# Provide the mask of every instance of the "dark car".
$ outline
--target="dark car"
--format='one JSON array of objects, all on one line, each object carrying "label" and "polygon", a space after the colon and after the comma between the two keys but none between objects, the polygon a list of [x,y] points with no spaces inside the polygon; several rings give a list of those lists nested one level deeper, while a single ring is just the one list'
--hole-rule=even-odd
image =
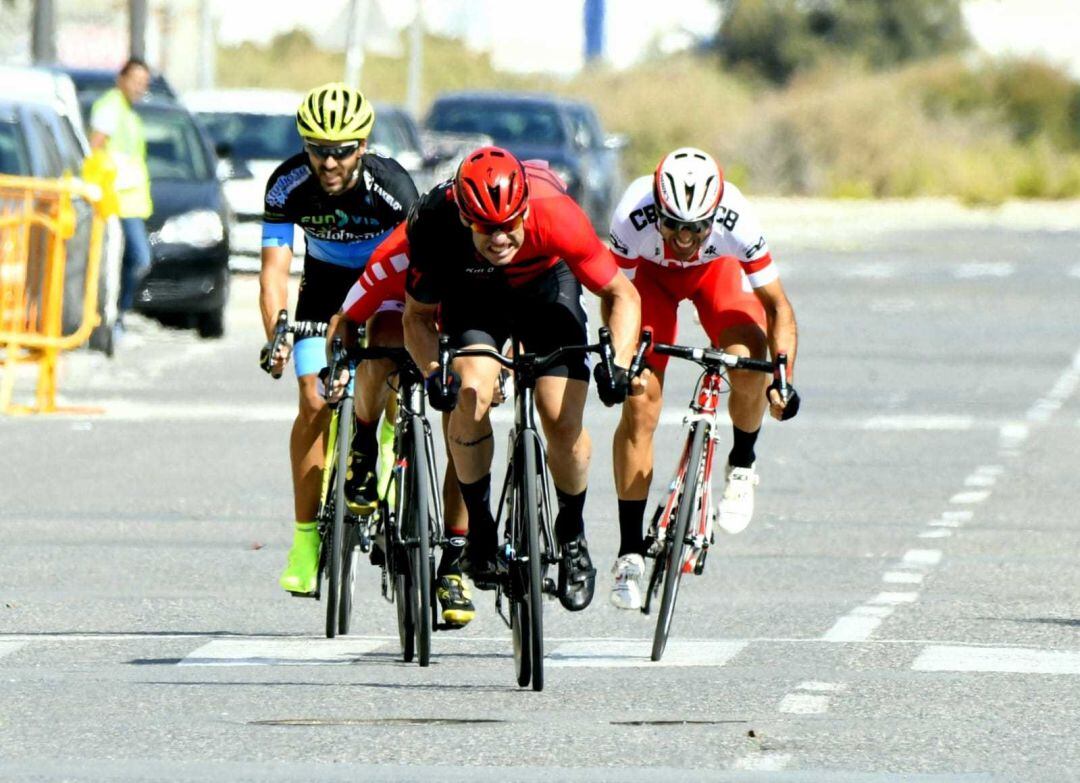
[{"label": "dark car", "polygon": [[[73,68],[59,66],[51,69],[68,75],[73,82],[80,101],[84,106],[88,106],[102,94],[116,86],[118,71],[107,69]],[[173,102],[178,101],[177,94],[164,76],[159,73],[152,73],[147,98]]]},{"label": "dark car", "polygon": [[620,138],[603,134],[594,110],[586,104],[543,94],[473,91],[444,94],[435,99],[424,124],[430,129],[444,132],[485,134],[521,159],[544,159],[566,181],[570,195],[581,204],[596,226],[606,228],[618,189],[618,149],[621,144]]},{"label": "dark car", "polygon": [[[230,215],[216,170],[217,156],[207,136],[188,110],[175,102],[147,99],[134,106],[145,128],[153,210],[147,224],[152,250],[152,264],[135,294],[135,309],[170,325],[196,328],[202,337],[220,337],[223,333],[229,285],[229,231]],[[89,117],[90,105],[83,100],[84,111]]]}]

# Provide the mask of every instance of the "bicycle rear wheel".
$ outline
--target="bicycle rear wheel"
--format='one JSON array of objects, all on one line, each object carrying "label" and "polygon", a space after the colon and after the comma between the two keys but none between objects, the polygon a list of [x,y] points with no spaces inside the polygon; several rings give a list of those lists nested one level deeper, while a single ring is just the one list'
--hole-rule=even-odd
[{"label": "bicycle rear wheel", "polygon": [[328,585],[326,597],[326,637],[333,638],[338,634],[339,605],[342,583],[342,556],[344,547],[345,484],[353,415],[353,401],[351,397],[345,397],[339,404],[336,415],[336,444],[334,456],[336,460],[336,467],[331,478],[331,486],[327,494],[332,493],[333,519],[328,531],[330,540],[323,544],[328,547],[329,555],[327,559]]},{"label": "bicycle rear wheel", "polygon": [[698,485],[705,438],[708,430],[700,421],[692,425],[690,450],[681,495],[679,499],[674,530],[669,530],[665,548],[663,595],[654,635],[651,658],[653,662],[661,660],[666,647],[683,569],[683,563],[689,521],[697,505]]}]

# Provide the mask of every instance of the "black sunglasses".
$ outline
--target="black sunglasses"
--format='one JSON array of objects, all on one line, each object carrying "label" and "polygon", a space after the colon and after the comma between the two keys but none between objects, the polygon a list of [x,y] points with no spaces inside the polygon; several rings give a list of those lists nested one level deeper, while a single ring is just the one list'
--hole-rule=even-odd
[{"label": "black sunglasses", "polygon": [[350,157],[359,149],[360,143],[354,141],[346,144],[338,145],[318,145],[310,142],[305,143],[305,147],[312,155],[321,160],[325,160],[332,157],[337,160],[342,160]]},{"label": "black sunglasses", "polygon": [[675,232],[686,230],[692,233],[700,233],[710,228],[713,222],[711,218],[688,222],[679,221],[665,216],[660,219],[663,227]]}]

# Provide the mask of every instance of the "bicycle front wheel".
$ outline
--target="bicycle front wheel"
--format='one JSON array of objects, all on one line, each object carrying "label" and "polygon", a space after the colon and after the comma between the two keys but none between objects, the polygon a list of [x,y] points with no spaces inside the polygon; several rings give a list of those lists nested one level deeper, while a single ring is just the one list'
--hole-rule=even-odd
[{"label": "bicycle front wheel", "polygon": [[[540,547],[540,534],[538,473],[539,465],[537,457],[541,450],[537,434],[529,429],[522,433],[523,470],[519,500],[522,506],[521,520],[524,524],[524,541],[518,543],[519,548],[524,543],[527,547],[525,553],[528,568],[527,591],[524,602],[527,609],[529,633],[528,645],[530,654],[532,690],[542,691],[544,683],[543,656],[543,598],[542,587],[543,553]],[[519,549],[518,557],[523,556]]]},{"label": "bicycle front wheel", "polygon": [[707,429],[701,422],[695,422],[691,431],[691,445],[673,531],[669,529],[665,547],[664,578],[663,593],[653,641],[651,661],[660,661],[665,651],[683,570],[683,564],[689,521],[698,503],[698,487]]},{"label": "bicycle front wheel", "polygon": [[327,559],[328,587],[326,598],[326,637],[333,638],[338,634],[339,604],[342,585],[342,559],[345,529],[344,516],[346,507],[345,492],[345,479],[350,446],[353,414],[353,401],[351,397],[345,397],[338,406],[336,424],[336,467],[332,477],[333,519],[328,531],[328,540],[323,543],[328,547],[329,555]]},{"label": "bicycle front wheel", "polygon": [[359,533],[355,524],[346,524],[344,531],[341,564],[342,576],[339,593],[338,622],[337,631],[339,635],[346,635],[350,632],[351,616],[356,577],[359,565],[358,549],[359,545]]},{"label": "bicycle front wheel", "polygon": [[430,663],[432,624],[432,560],[430,542],[431,489],[429,483],[429,471],[427,457],[422,439],[423,421],[420,416],[412,416],[410,424],[411,437],[409,470],[413,476],[409,482],[414,491],[409,509],[409,534],[414,540],[409,550],[413,585],[416,595],[413,605],[416,609],[416,644],[420,667],[426,667]]}]

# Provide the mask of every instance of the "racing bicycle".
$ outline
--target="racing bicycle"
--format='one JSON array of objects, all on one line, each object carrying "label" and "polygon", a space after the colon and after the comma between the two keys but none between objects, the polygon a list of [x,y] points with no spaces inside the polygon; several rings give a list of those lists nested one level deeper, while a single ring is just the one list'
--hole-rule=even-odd
[{"label": "racing bicycle", "polygon": [[[496,528],[504,531],[503,546],[497,551],[498,583],[496,590],[496,609],[512,633],[516,678],[519,686],[541,691],[544,685],[543,653],[543,596],[556,594],[555,580],[547,576],[548,569],[558,563],[559,555],[553,532],[546,453],[536,425],[533,397],[537,380],[546,369],[576,355],[596,353],[604,360],[611,378],[614,358],[610,330],[600,328],[598,344],[562,347],[544,356],[515,350],[510,358],[494,349],[476,347],[451,349],[446,334],[439,337],[439,363],[443,386],[447,385],[450,365],[454,358],[475,356],[490,357],[512,373],[515,411],[514,424],[509,433],[508,465],[496,513]],[[647,344],[643,338],[628,372],[632,378],[640,371]],[[503,598],[508,602],[508,612],[503,611]]]},{"label": "racing bicycle", "polygon": [[[683,422],[687,427],[686,440],[673,478],[669,484],[666,496],[656,509],[646,537],[646,557],[652,558],[653,564],[644,603],[640,611],[650,615],[654,599],[661,598],[651,653],[652,661],[660,661],[665,651],[682,575],[691,573],[701,575],[713,536],[714,507],[712,503],[711,480],[716,441],[720,434],[716,422],[720,395],[724,393],[729,369],[750,370],[773,374],[775,365],[768,361],[733,355],[717,349],[689,347],[659,343],[653,346],[654,352],[698,363],[703,369]],[[786,356],[780,355],[777,362],[781,376],[781,393],[786,397]]]}]

